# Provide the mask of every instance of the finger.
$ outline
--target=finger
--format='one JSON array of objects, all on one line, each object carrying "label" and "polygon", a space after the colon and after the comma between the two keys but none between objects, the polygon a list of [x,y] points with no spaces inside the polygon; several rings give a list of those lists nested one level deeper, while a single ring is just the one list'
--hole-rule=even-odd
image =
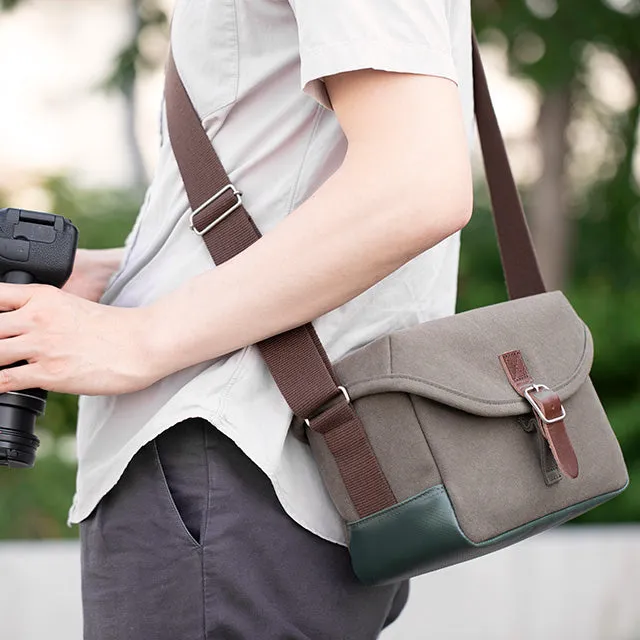
[{"label": "finger", "polygon": [[28,325],[25,320],[25,316],[21,314],[20,310],[0,313],[0,340],[2,340],[22,335],[28,331],[29,329]]},{"label": "finger", "polygon": [[5,369],[0,369],[0,394],[15,391],[19,391],[32,388],[42,388],[44,379],[40,365],[36,363]]},{"label": "finger", "polygon": [[5,366],[13,364],[22,360],[28,360],[34,356],[33,350],[29,346],[24,336],[17,336],[19,337],[9,338],[4,340],[0,340],[0,366]]},{"label": "finger", "polygon": [[9,311],[18,309],[24,306],[30,299],[33,295],[33,288],[29,289],[29,285],[23,285],[0,283],[0,311]]}]

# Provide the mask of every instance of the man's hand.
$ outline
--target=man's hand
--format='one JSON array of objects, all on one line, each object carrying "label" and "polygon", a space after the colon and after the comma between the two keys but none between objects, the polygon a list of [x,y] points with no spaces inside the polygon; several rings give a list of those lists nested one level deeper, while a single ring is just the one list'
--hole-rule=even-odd
[{"label": "man's hand", "polygon": [[0,370],[0,393],[36,387],[65,393],[95,395],[108,395],[132,392],[149,386],[160,377],[160,373],[154,373],[151,355],[146,347],[146,336],[148,332],[146,310],[112,307],[98,304],[46,285],[19,285],[2,283],[0,287],[0,320],[0,367],[24,360],[29,364]]},{"label": "man's hand", "polygon": [[78,249],[76,256],[72,274],[68,281],[63,288],[63,290],[74,295],[96,302],[100,300],[108,284],[111,277],[119,267],[124,253],[124,248],[98,250]]}]

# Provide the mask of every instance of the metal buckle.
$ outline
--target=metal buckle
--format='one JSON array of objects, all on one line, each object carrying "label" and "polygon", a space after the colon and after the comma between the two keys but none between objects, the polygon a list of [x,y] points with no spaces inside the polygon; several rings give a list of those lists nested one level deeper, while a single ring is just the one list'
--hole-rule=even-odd
[{"label": "metal buckle", "polygon": [[[243,204],[241,196],[243,194],[232,184],[228,184],[220,190],[195,210],[192,213],[190,217],[190,227],[197,235],[202,236],[209,232],[211,229],[237,209]],[[231,190],[237,199],[235,204],[209,224],[201,231],[196,228],[194,219],[198,214],[221,196],[226,190]]]},{"label": "metal buckle", "polygon": [[[347,391],[345,387],[343,386],[338,386],[338,388],[343,394],[348,404],[351,404],[351,400]],[[310,418],[305,418],[304,421],[306,425],[310,428]],[[312,418],[315,417],[321,413],[322,413],[322,410],[325,405],[324,404]]]},{"label": "metal buckle", "polygon": [[562,415],[552,419],[547,419],[539,406],[531,396],[530,393],[533,390],[538,392],[544,389],[551,390],[546,385],[540,384],[532,384],[524,390],[524,395],[536,413],[545,424],[553,424],[562,421],[566,416],[566,411],[563,405],[561,403]]}]

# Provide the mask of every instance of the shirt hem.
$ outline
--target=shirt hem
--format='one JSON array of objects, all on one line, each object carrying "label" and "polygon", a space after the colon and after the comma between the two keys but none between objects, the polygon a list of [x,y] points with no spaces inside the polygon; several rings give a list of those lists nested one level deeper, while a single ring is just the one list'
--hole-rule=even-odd
[{"label": "shirt hem", "polygon": [[[154,426],[145,426],[140,432],[146,435],[142,438],[132,441],[123,456],[125,460],[124,465],[112,465],[117,471],[102,476],[111,478],[97,489],[89,492],[102,496],[96,500],[86,500],[78,498],[84,492],[76,491],[67,519],[67,526],[71,527],[80,523],[89,517],[107,493],[113,489],[120,480],[130,462],[140,449],[176,423],[191,418],[201,418],[208,421],[225,435],[232,439],[245,455],[255,462],[257,457],[250,447],[239,438],[237,432],[221,413],[214,414],[202,408],[181,412],[179,417],[169,418]],[[259,464],[263,472],[268,477],[283,508],[292,520],[318,537],[341,546],[347,546],[346,535],[339,536],[329,533],[318,526],[310,523],[307,518],[303,517],[288,499],[287,491],[280,482],[277,471],[267,471]]]}]

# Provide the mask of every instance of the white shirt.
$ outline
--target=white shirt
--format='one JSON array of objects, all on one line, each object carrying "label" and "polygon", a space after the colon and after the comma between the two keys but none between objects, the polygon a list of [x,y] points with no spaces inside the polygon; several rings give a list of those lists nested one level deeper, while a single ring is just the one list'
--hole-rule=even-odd
[{"label": "white shirt", "polygon": [[[470,144],[473,126],[470,0],[178,0],[172,25],[172,47],[179,72],[221,160],[261,233],[265,234],[308,197],[340,166],[346,151],[346,139],[330,106],[322,76],[363,68],[444,76],[458,83]],[[68,520],[77,523],[89,515],[103,496],[114,486],[135,453],[164,430],[187,417],[204,417],[228,436],[268,475],[285,510],[301,525],[325,539],[345,544],[343,525],[323,485],[309,449],[288,431],[292,415],[254,344],[177,373],[141,391],[119,396],[80,397],[77,490]],[[203,241],[190,230],[188,202],[166,132],[166,118],[163,111],[161,152],[155,175],[128,241],[124,260],[103,296],[102,303],[126,307],[145,306],[193,277],[215,267]],[[383,334],[454,313],[460,236],[456,234],[417,257],[357,297],[314,321],[314,327],[332,362]],[[249,288],[251,281],[237,284]]]}]

